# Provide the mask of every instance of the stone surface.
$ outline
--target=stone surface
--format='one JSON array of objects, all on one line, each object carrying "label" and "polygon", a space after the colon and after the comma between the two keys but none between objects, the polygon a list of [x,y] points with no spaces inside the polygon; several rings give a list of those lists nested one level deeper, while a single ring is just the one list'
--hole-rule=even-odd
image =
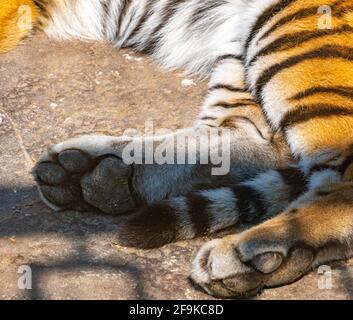
[{"label": "stone surface", "polygon": [[[49,40],[43,35],[36,35],[16,50],[0,57],[0,281],[0,299],[185,299],[210,298],[190,285],[187,279],[191,259],[199,247],[206,239],[176,243],[160,249],[146,251],[122,248],[116,245],[114,233],[119,217],[101,216],[90,213],[67,212],[58,214],[51,211],[40,201],[33,180],[29,173],[34,162],[49,145],[77,135],[90,133],[120,135],[127,127],[143,131],[146,120],[153,119],[157,128],[177,129],[193,122],[207,85],[194,78],[195,86],[186,86],[187,82],[181,72],[164,72],[145,56],[139,56],[130,51],[118,51],[103,45],[86,43],[57,43]],[[315,271],[294,284],[285,287],[268,290],[255,299],[353,299],[353,260],[332,265],[332,290],[319,289],[327,278]],[[18,285],[18,268],[24,265],[32,266],[33,280],[32,290],[19,290]]]}]

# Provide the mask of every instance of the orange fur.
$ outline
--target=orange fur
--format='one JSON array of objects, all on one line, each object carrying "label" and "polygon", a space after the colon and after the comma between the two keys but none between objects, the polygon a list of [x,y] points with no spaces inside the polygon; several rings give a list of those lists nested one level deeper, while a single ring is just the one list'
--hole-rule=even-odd
[{"label": "orange fur", "polygon": [[[269,70],[269,66],[283,65],[283,69],[276,72],[266,85],[266,93],[271,91],[271,98],[277,100],[278,112],[291,117],[294,113],[299,117],[307,111],[315,113],[316,117],[302,121],[294,120],[286,130],[287,138],[305,154],[312,154],[321,150],[346,150],[353,142],[353,114],[348,114],[353,111],[352,97],[348,94],[344,94],[340,88],[353,88],[353,61],[349,58],[349,53],[353,48],[353,6],[351,1],[344,1],[332,7],[332,29],[325,30],[318,27],[320,15],[316,13],[318,8],[322,1],[316,0],[301,0],[295,2],[272,19],[265,28],[264,34],[274,26],[273,31],[268,33],[259,44],[263,53],[258,59],[255,67],[260,74]],[[325,51],[329,46],[338,51],[342,51],[342,57],[317,56],[301,60],[301,56],[314,52]],[[320,91],[308,93],[312,89],[320,89],[336,87],[336,91]],[[335,113],[339,110],[347,110],[345,115]],[[337,0],[329,0],[326,5],[337,3]],[[320,116],[320,109],[325,110]],[[347,58],[343,58],[343,54],[347,54]],[[328,113],[332,107],[332,114]],[[305,37],[309,34],[314,37]],[[294,62],[286,65],[288,61]],[[282,40],[282,44],[277,41]]]},{"label": "orange fur", "polygon": [[[280,89],[281,95],[285,95],[287,99],[290,99],[297,94],[314,86],[332,86],[353,87],[353,63],[337,59],[333,59],[328,62],[318,58],[305,61],[295,66],[284,71],[276,76],[273,90]],[[324,94],[315,95],[322,101],[315,100],[320,103],[326,102],[333,104],[337,103],[343,106],[352,106],[352,100],[336,95],[334,98],[326,93]],[[310,104],[314,102],[314,95],[298,100],[295,105],[292,99],[290,106],[294,106],[298,104]],[[284,84],[285,84],[285,90],[283,90]]]},{"label": "orange fur", "polygon": [[299,138],[300,136],[302,143],[302,147],[306,154],[312,154],[320,150],[346,150],[353,142],[353,117],[335,116],[327,118],[316,118],[288,129],[289,133]]},{"label": "orange fur", "polygon": [[36,6],[32,0],[0,0],[0,53],[8,51],[14,48],[28,33],[32,29],[34,24],[38,17],[38,12]]}]

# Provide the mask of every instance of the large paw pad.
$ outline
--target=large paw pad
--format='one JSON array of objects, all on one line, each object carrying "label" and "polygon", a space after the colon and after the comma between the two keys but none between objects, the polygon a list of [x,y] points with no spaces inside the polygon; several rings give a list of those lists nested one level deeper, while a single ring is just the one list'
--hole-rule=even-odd
[{"label": "large paw pad", "polygon": [[110,214],[119,214],[133,209],[136,205],[132,195],[131,187],[129,182],[132,176],[132,167],[124,164],[120,158],[114,155],[108,155],[101,157],[95,158],[84,152],[78,149],[69,149],[56,154],[50,154],[47,160],[39,163],[34,170],[34,174],[36,178],[43,198],[50,206],[56,209],[68,209],[98,211]]},{"label": "large paw pad", "polygon": [[273,251],[270,245],[267,249],[265,244],[259,244],[258,247],[253,247],[253,252],[247,255],[245,261],[243,253],[240,251],[241,243],[230,243],[224,240],[217,240],[205,245],[198,253],[194,261],[191,275],[191,279],[209,293],[217,297],[226,298],[242,298],[252,296],[258,293],[264,288],[287,284],[296,280],[307,273],[310,269],[315,256],[311,248],[303,246],[299,247],[288,248],[288,254],[284,256],[283,251],[279,252]]}]

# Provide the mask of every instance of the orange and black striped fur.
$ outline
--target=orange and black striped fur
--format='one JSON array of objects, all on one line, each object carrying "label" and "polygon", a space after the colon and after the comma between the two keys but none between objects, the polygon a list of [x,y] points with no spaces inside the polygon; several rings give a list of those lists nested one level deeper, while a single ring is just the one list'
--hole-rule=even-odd
[{"label": "orange and black striped fur", "polygon": [[[0,51],[10,50],[26,33],[17,26],[20,5],[28,5],[32,10],[33,27],[40,25],[49,36],[65,39],[77,38],[107,42],[116,47],[131,47],[151,54],[162,64],[171,68],[181,67],[210,78],[209,92],[194,127],[185,131],[192,135],[201,135],[216,130],[229,129],[231,166],[229,174],[221,178],[212,176],[210,166],[199,163],[191,165],[152,164],[148,166],[124,163],[123,156],[127,142],[124,138],[88,136],[70,140],[55,146],[40,160],[34,171],[42,198],[53,209],[93,210],[116,215],[138,207],[143,207],[118,227],[117,236],[122,244],[146,248],[157,247],[176,240],[189,239],[236,225],[248,226],[245,231],[206,243],[199,251],[192,265],[191,279],[209,293],[219,297],[253,296],[264,288],[287,284],[298,279],[314,267],[327,262],[351,257],[353,241],[353,5],[351,0],[74,0],[0,1]],[[183,131],[156,140],[154,147],[171,145]]]}]

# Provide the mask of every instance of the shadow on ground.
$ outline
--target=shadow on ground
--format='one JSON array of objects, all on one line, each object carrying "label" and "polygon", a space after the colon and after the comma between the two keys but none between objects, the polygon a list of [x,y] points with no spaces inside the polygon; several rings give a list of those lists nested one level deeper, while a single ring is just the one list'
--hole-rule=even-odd
[{"label": "shadow on ground", "polygon": [[[147,58],[128,51],[119,52],[103,45],[83,43],[57,43],[50,41],[43,35],[37,35],[16,50],[0,57],[0,292],[0,298],[7,299],[208,299],[209,297],[191,286],[187,279],[191,260],[197,249],[206,239],[171,244],[160,249],[145,251],[119,247],[115,241],[115,229],[121,218],[87,213],[70,212],[54,213],[41,203],[29,172],[35,161],[49,145],[77,135],[89,133],[119,135],[127,128],[133,128],[143,131],[145,119],[153,119],[157,128],[177,129],[192,124],[205,91],[205,84],[194,78],[195,85],[187,86],[183,85],[185,77],[177,72],[163,73]],[[313,272],[298,282],[289,286],[266,291],[258,299],[353,299],[353,261],[333,265],[332,290],[320,290],[318,285],[323,276]],[[19,267],[24,265],[31,266],[33,281],[32,291],[18,289]]]},{"label": "shadow on ground", "polygon": [[[147,251],[119,247],[115,240],[116,225],[124,218],[88,213],[68,212],[53,213],[40,202],[34,188],[10,189],[0,188],[0,195],[15,193],[14,197],[18,199],[17,203],[0,216],[0,256],[2,257],[0,265],[0,297],[8,299],[18,298],[29,299],[75,299],[79,298],[90,299],[125,299],[202,298],[209,298],[200,292],[194,290],[187,282],[188,267],[195,250],[201,244],[200,240],[190,245],[186,242],[172,245],[159,249]],[[19,290],[16,283],[22,274],[17,272],[20,266],[31,266],[33,286],[31,290]]]}]

